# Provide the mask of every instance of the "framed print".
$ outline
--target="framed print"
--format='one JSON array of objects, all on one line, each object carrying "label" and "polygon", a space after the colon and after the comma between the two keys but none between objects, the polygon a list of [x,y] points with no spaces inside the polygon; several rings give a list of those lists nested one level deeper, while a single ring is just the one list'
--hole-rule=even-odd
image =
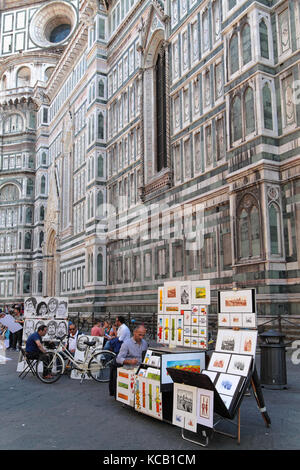
[{"label": "framed print", "polygon": [[192,307],[192,315],[199,315],[200,307],[197,305],[193,306]]},{"label": "framed print", "polygon": [[220,396],[225,405],[228,410],[229,410],[233,399],[233,397],[226,395],[224,395],[220,394]]},{"label": "framed print", "polygon": [[197,315],[192,315],[191,320],[191,324],[192,326],[196,326],[196,328],[199,324],[199,316]]},{"label": "framed print", "polygon": [[192,322],[192,316],[190,311],[185,311],[184,314],[184,326],[191,326]]},{"label": "framed print", "polygon": [[199,349],[199,341],[198,337],[191,337],[191,347],[197,349]]},{"label": "framed print", "polygon": [[182,346],[183,344],[184,337],[183,322],[183,317],[181,316],[177,316],[176,319],[176,343],[178,346]]},{"label": "framed print", "polygon": [[250,289],[246,290],[238,290],[218,291],[218,311],[222,313],[250,313],[255,312],[256,300],[255,289]]},{"label": "framed print", "polygon": [[206,306],[201,306],[199,310],[199,314],[202,315],[206,316],[208,311],[208,307]]},{"label": "framed print", "polygon": [[159,287],[158,288],[158,313],[163,313],[164,295],[164,288],[165,287],[161,286]]},{"label": "framed print", "polygon": [[205,327],[199,327],[199,337],[207,337],[207,328]]},{"label": "framed print", "polygon": [[176,346],[176,315],[175,317],[174,315],[170,317],[170,345],[172,346]]},{"label": "framed print", "polygon": [[164,337],[164,316],[160,315],[158,317],[157,337],[158,344],[159,343],[163,343]]},{"label": "framed print", "polygon": [[163,343],[168,344],[169,344],[170,340],[170,317],[168,316],[164,316],[163,319],[164,324],[163,335]]},{"label": "framed print", "polygon": [[187,336],[184,336],[183,346],[186,347],[191,347],[191,337]]},{"label": "framed print", "polygon": [[191,330],[191,336],[194,337],[198,337],[199,335],[199,330],[198,326],[196,326],[192,325]]},{"label": "framed print", "polygon": [[165,305],[165,314],[169,314],[167,315],[174,314],[179,314],[179,306],[177,305]]},{"label": "framed print", "polygon": [[243,314],[243,319],[242,317],[243,323],[243,328],[256,328],[257,326],[257,324],[256,313],[246,313],[248,314]]},{"label": "framed print", "polygon": [[219,313],[218,316],[218,326],[221,327],[230,327],[230,314]]},{"label": "framed print", "polygon": [[192,281],[191,286],[191,293],[192,291],[191,300],[193,305],[209,305],[210,303],[210,282],[211,281],[208,280],[204,281]]},{"label": "framed print", "polygon": [[197,423],[206,427],[213,428],[214,398],[214,392],[205,389],[197,388]]},{"label": "framed print", "polygon": [[230,318],[230,325],[232,328],[237,327],[241,327],[243,326],[243,322],[242,317],[243,319],[243,314],[239,313],[231,313],[233,314],[229,314]]},{"label": "framed print", "polygon": [[241,331],[237,331],[230,329],[219,329],[218,332],[216,344],[216,351],[232,353],[239,353],[240,351],[241,337]]},{"label": "framed print", "polygon": [[219,372],[223,372],[223,373],[227,371],[228,366],[231,356],[230,354],[221,353],[217,352],[213,352],[209,363],[208,370],[211,371]]},{"label": "framed print", "polygon": [[181,301],[180,296],[180,283],[178,282],[168,282],[164,284],[165,288],[164,292],[165,298],[165,303],[168,304],[175,304],[180,305]]},{"label": "framed print", "polygon": [[215,387],[219,394],[228,395],[233,397],[238,389],[239,385],[241,381],[241,377],[236,375],[221,373],[217,380],[216,385]]},{"label": "framed print", "polygon": [[199,343],[199,349],[207,349],[207,339],[206,337],[202,337],[198,339]]},{"label": "framed print", "polygon": [[182,283],[180,286],[180,301],[181,309],[190,309],[191,305],[191,283],[189,282],[185,283]]},{"label": "framed print", "polygon": [[182,384],[174,383],[173,402],[173,424],[180,427],[196,432],[197,428],[197,388]]},{"label": "framed print", "polygon": [[191,326],[185,326],[184,329],[184,335],[187,336],[191,336],[191,332],[192,328]]},{"label": "framed print", "polygon": [[199,326],[203,326],[207,325],[207,317],[203,316],[199,316],[198,318],[198,322]]},{"label": "framed print", "polygon": [[203,374],[207,375],[210,379],[213,384],[214,384],[215,381],[218,374],[216,373],[218,372],[215,372],[207,370],[203,370],[202,373]]},{"label": "framed print", "polygon": [[254,356],[256,352],[257,337],[258,333],[257,331],[252,331],[244,330],[240,333],[242,333],[241,337],[240,350],[240,354],[246,354]]},{"label": "framed print", "polygon": [[190,353],[178,354],[163,354],[161,358],[161,383],[164,384],[173,383],[173,381],[169,375],[167,369],[173,367],[179,369],[185,368],[187,366],[192,366],[199,369],[199,372],[205,368],[205,352],[191,352]]},{"label": "framed print", "polygon": [[153,353],[153,351],[151,350],[147,350],[146,354],[145,355],[143,363],[146,364],[148,364],[150,361],[151,357]]},{"label": "framed print", "polygon": [[242,355],[232,354],[230,362],[227,371],[227,373],[232,374],[234,374],[242,376],[247,377],[252,361],[252,356],[248,355]]}]

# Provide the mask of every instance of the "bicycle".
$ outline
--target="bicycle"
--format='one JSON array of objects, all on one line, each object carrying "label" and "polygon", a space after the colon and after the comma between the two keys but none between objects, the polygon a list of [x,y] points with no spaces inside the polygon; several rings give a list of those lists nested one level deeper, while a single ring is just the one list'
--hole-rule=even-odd
[{"label": "bicycle", "polygon": [[[95,345],[97,341],[83,341],[87,346],[85,352],[83,361],[76,360],[68,350],[63,348],[62,342],[65,337],[60,338],[56,338],[58,341],[57,347],[52,341],[52,348],[54,345],[55,349],[49,349],[50,345],[48,343],[48,350],[41,358],[37,360],[36,369],[36,376],[44,383],[53,383],[60,379],[66,370],[65,362],[69,361],[74,369],[81,372],[81,382],[84,378],[86,374],[98,382],[108,382],[110,374],[110,367],[113,363],[116,356],[116,353],[106,350],[95,350],[89,358],[89,349]],[[44,374],[45,368],[47,371],[47,375]]]}]

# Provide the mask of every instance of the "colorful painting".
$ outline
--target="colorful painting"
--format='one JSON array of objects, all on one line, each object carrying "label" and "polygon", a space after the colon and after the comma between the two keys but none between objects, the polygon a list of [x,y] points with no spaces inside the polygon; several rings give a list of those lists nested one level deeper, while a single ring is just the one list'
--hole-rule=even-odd
[{"label": "colorful painting", "polygon": [[226,372],[228,367],[228,366],[231,356],[230,354],[219,353],[217,352],[213,352],[209,363],[208,370],[218,372]]},{"label": "colorful painting", "polygon": [[209,305],[210,303],[210,281],[192,281],[191,285],[192,295],[191,297],[192,305]]}]

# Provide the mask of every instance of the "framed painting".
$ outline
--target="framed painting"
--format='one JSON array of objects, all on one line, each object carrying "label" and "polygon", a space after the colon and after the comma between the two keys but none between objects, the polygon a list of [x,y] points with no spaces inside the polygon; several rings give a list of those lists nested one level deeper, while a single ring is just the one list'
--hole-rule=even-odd
[{"label": "framed painting", "polygon": [[190,309],[191,307],[191,283],[189,282],[183,282],[185,283],[181,283],[179,288],[180,290],[180,301],[181,309],[186,310]]},{"label": "framed painting", "polygon": [[[216,385],[215,387],[219,394],[226,395],[233,397],[239,388],[239,386],[241,382],[241,377],[236,375],[221,373],[217,380]],[[242,379],[243,383],[244,379]]]},{"label": "framed painting", "polygon": [[180,305],[181,301],[180,294],[180,285],[182,285],[178,282],[166,282],[164,286],[165,288],[164,293],[165,299],[164,299],[166,304],[175,304]]},{"label": "framed painting", "polygon": [[236,331],[231,329],[219,329],[218,332],[215,350],[221,352],[236,353],[240,353],[241,337],[242,330],[241,332],[240,330]]},{"label": "framed painting", "polygon": [[243,290],[238,290],[218,291],[218,311],[222,313],[254,313],[256,308],[256,293],[255,289],[247,289]]},{"label": "framed painting", "polygon": [[179,314],[179,310],[180,310],[178,305],[172,304],[165,304],[164,311],[165,309],[165,314],[169,315],[174,314]]},{"label": "framed painting", "polygon": [[230,354],[215,352],[213,352],[209,363],[208,370],[211,371],[226,373],[228,366],[231,356]]},{"label": "framed painting", "polygon": [[158,313],[161,314],[163,313],[164,299],[164,286],[160,286],[159,288],[158,286]]},{"label": "framed painting", "polygon": [[246,377],[248,376],[249,370],[252,363],[252,356],[248,355],[242,355],[232,354],[230,362],[227,371],[227,373],[232,374],[234,374]]},{"label": "framed painting", "polygon": [[218,326],[221,327],[230,327],[230,314],[220,313],[218,315]]},{"label": "framed painting", "polygon": [[243,328],[257,328],[257,322],[256,313],[245,313],[247,314],[243,314],[243,319],[242,317],[243,323]]},{"label": "framed painting", "polygon": [[191,290],[192,294],[191,297],[192,305],[209,305],[210,303],[210,281],[208,280],[204,280],[202,281],[192,281],[191,286]]},{"label": "framed painting", "polygon": [[229,313],[230,319],[230,326],[233,328],[237,327],[239,328],[243,326],[243,314],[239,313],[231,313],[230,315]]},{"label": "framed painting", "polygon": [[164,337],[164,317],[163,315],[159,315],[158,317],[157,330],[157,339],[158,343],[163,343]]},{"label": "framed painting", "polygon": [[174,383],[173,400],[173,425],[175,425],[186,429],[195,432],[197,431],[197,388],[182,384]]},{"label": "framed painting", "polygon": [[254,330],[243,330],[241,333],[240,354],[245,354],[254,356],[256,352],[256,348],[258,332]]},{"label": "framed painting", "polygon": [[207,370],[203,370],[202,373],[203,374],[207,375],[210,379],[213,384],[214,384],[215,381],[218,375],[218,373],[216,372],[211,371]]},{"label": "framed painting", "polygon": [[197,423],[201,425],[206,427],[213,428],[214,398],[214,392],[205,389],[197,388]]}]

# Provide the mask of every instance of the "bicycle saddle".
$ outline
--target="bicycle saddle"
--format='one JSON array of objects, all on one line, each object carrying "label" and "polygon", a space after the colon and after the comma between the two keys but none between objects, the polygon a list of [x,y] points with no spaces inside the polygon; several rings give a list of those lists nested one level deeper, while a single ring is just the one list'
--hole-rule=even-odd
[{"label": "bicycle saddle", "polygon": [[96,342],[97,341],[90,341],[92,342],[86,341],[84,341],[84,344],[91,347],[94,346],[95,346]]}]

